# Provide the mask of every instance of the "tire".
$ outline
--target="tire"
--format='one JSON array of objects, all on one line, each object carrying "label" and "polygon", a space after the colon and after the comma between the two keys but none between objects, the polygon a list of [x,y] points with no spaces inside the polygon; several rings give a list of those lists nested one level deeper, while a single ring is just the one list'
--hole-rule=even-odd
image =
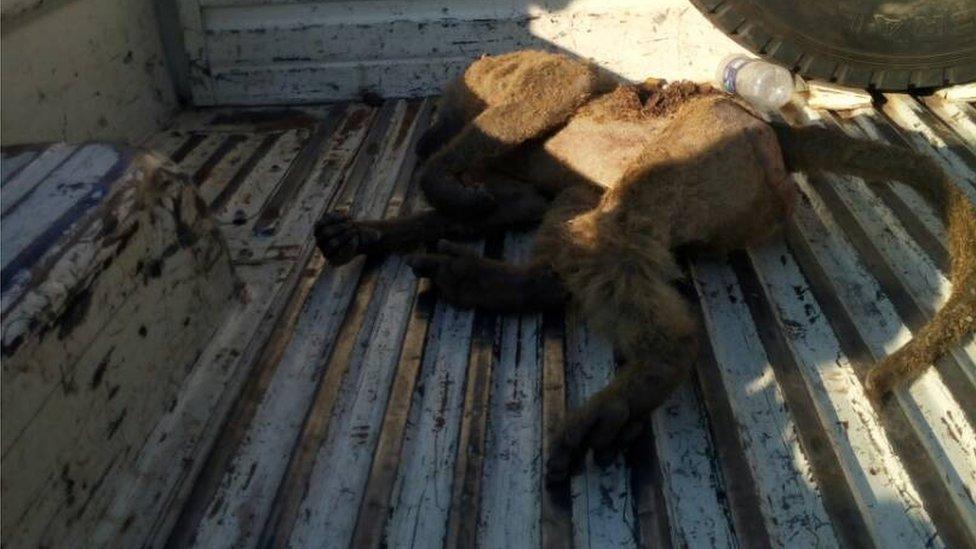
[{"label": "tire", "polygon": [[717,27],[749,50],[811,79],[820,79],[855,87],[892,91],[960,84],[976,80],[976,0],[797,0],[691,0]]}]

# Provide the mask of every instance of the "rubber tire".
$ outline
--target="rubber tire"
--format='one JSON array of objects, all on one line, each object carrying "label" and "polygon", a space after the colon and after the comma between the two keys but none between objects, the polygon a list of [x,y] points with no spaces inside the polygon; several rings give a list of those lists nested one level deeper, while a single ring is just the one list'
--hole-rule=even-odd
[{"label": "rubber tire", "polygon": [[910,0],[898,3],[887,0],[691,0],[717,27],[752,52],[791,69],[806,78],[826,80],[854,87],[893,91],[968,83],[976,80],[976,0]]}]

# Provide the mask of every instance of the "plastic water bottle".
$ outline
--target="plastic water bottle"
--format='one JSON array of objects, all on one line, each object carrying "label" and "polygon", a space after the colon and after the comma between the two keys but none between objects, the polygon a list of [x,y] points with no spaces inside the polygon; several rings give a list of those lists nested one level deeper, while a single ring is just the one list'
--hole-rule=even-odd
[{"label": "plastic water bottle", "polygon": [[739,95],[757,107],[777,110],[789,101],[794,88],[793,76],[787,69],[771,63],[739,54],[734,54],[726,57],[718,67],[717,80],[720,88],[727,92]]}]

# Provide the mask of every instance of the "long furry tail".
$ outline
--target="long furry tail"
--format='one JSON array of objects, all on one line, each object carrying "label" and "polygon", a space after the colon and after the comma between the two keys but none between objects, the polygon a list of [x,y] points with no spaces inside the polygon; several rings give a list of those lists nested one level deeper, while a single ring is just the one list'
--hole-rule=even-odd
[{"label": "long furry tail", "polygon": [[976,331],[976,208],[948,178],[947,174],[929,157],[905,149],[867,140],[852,138],[840,130],[812,126],[796,128],[773,123],[788,169],[798,171],[830,171],[862,177],[868,183],[890,180],[896,180],[908,185],[925,197],[940,214],[948,230],[951,261],[950,277],[952,282],[952,290],[946,304],[914,336],[908,343],[873,367],[867,376],[867,387],[872,396],[882,396],[902,379],[914,379],[964,337]]}]

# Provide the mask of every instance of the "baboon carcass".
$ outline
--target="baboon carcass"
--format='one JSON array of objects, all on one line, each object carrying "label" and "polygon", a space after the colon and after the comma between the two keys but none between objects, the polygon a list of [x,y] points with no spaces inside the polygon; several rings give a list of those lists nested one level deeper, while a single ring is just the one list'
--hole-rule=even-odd
[{"label": "baboon carcass", "polygon": [[[675,285],[683,276],[674,252],[723,253],[760,243],[784,223],[798,194],[788,174],[793,171],[834,171],[874,181],[899,180],[914,187],[939,210],[948,228],[953,289],[947,303],[905,346],[873,367],[865,380],[869,394],[879,398],[901,380],[916,376],[963,336],[973,332],[976,313],[976,219],[973,207],[931,159],[899,148],[849,137],[840,131],[816,127],[794,128],[765,122],[746,105],[705,85],[649,80],[639,85],[620,85],[589,64],[561,55],[530,50],[479,59],[446,89],[434,123],[419,141],[420,184],[433,209],[391,221],[355,221],[339,211],[327,214],[316,226],[317,244],[332,264],[342,264],[357,254],[408,252],[423,244],[440,241],[438,253],[410,255],[408,261],[419,276],[430,277],[444,297],[460,305],[509,311],[542,310],[573,301],[589,324],[610,339],[624,364],[609,385],[571,414],[548,460],[548,480],[564,480],[591,448],[598,462],[605,462],[640,433],[649,415],[687,375],[695,360],[700,328],[690,306]],[[518,266],[474,256],[449,242],[539,224],[532,262]]]}]

